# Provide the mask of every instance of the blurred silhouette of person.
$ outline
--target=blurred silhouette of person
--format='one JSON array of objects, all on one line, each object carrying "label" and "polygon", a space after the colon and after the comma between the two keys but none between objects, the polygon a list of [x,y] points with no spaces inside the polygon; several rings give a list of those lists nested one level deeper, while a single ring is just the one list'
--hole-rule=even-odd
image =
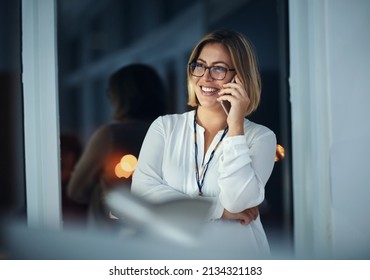
[{"label": "blurred silhouette of person", "polygon": [[83,153],[74,170],[68,186],[68,196],[79,203],[89,204],[88,225],[94,227],[102,229],[109,229],[116,224],[114,220],[109,218],[109,211],[104,204],[104,196],[113,186],[131,186],[131,176],[136,163],[120,163],[123,156],[131,155],[138,158],[142,143],[148,129],[153,120],[166,112],[164,100],[166,88],[158,73],[150,66],[143,64],[132,64],[119,69],[110,76],[108,84],[108,96],[114,108],[113,121],[98,128],[93,134],[86,146]]},{"label": "blurred silhouette of person", "polygon": [[63,226],[65,228],[72,226],[85,226],[86,224],[87,206],[83,204],[77,203],[69,198],[67,195],[67,187],[74,167],[78,161],[81,155],[82,151],[82,146],[79,140],[75,135],[64,133],[62,133],[60,137],[61,157],[61,174],[62,204]]}]

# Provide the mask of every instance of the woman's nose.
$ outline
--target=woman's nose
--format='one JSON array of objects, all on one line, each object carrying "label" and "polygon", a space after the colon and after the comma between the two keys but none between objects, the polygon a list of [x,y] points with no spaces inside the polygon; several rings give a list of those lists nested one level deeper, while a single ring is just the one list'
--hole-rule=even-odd
[{"label": "woman's nose", "polygon": [[203,77],[206,81],[212,81],[213,79],[211,75],[210,68],[209,68],[205,69],[205,71]]}]

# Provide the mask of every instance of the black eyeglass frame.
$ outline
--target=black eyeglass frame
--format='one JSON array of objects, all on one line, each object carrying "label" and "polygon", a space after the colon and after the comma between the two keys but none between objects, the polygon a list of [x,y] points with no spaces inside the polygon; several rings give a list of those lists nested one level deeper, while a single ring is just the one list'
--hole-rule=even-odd
[{"label": "black eyeglass frame", "polygon": [[[207,70],[208,68],[211,77],[215,80],[221,80],[225,79],[226,75],[227,75],[228,71],[236,71],[236,69],[229,68],[222,66],[208,66],[208,67],[201,63],[195,62],[193,62],[188,65],[190,69],[189,69],[192,76],[199,77],[203,77]],[[220,79],[214,78],[212,75],[212,69],[217,68],[217,67],[220,68],[226,69],[226,71],[224,77]],[[204,71],[202,75],[198,76],[199,75],[194,75],[193,72],[194,69],[197,64],[199,64],[203,66]],[[192,67],[193,66],[195,67]]]}]

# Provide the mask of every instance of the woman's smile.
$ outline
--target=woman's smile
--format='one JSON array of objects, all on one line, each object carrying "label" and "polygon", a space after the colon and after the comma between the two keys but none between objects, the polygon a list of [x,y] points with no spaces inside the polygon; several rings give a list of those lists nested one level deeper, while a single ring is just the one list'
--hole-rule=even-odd
[{"label": "woman's smile", "polygon": [[212,96],[217,94],[220,90],[220,89],[214,87],[210,87],[200,86],[201,91],[202,95],[207,96]]}]

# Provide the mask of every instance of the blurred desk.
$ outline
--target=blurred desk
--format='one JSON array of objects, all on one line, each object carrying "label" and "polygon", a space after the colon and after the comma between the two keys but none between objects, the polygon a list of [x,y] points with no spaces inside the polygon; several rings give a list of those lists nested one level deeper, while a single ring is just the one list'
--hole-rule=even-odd
[{"label": "blurred desk", "polygon": [[[247,259],[263,259],[263,256],[259,256],[240,246],[239,238],[231,233],[230,229],[214,224],[207,225],[199,237],[199,242],[193,245],[184,245],[164,239],[159,236],[151,234],[147,232],[131,232],[123,230],[119,230],[112,232],[85,231],[79,230],[52,231],[28,228],[24,225],[18,224],[4,225],[3,230],[4,251],[7,259],[64,260],[143,260],[183,260],[206,259],[210,260]],[[225,242],[220,244],[220,234],[224,237]]]}]

